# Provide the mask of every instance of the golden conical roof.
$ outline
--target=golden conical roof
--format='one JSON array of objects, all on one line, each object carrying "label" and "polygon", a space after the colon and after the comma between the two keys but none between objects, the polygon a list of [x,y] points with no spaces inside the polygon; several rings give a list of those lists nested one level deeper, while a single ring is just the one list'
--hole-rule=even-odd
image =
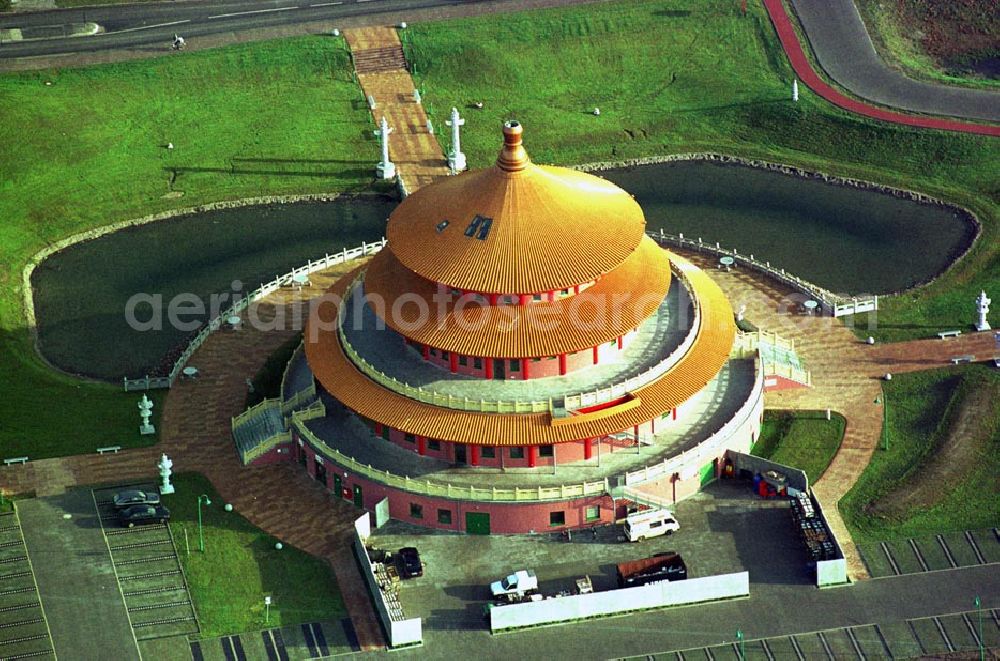
[{"label": "golden conical roof", "polygon": [[495,166],[440,180],[408,196],[391,214],[387,230],[389,248],[404,266],[428,279],[459,289],[486,293],[523,294],[561,290],[592,281],[617,267],[635,250],[643,236],[645,221],[641,208],[627,192],[599,177],[565,168],[535,165],[529,160],[521,142],[521,126],[512,120],[504,126],[504,145]]}]

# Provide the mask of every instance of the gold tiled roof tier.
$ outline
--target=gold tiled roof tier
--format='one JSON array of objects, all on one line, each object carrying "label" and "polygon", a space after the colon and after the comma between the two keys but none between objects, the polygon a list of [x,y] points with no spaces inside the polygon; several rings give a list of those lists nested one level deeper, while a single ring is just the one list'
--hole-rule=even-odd
[{"label": "gold tiled roof tier", "polygon": [[529,294],[559,290],[590,282],[621,264],[637,246],[643,236],[645,221],[641,208],[628,193],[602,178],[565,168],[533,165],[520,145],[520,126],[510,122],[504,129],[505,145],[495,166],[446,178],[422,188],[405,199],[390,215],[386,234],[391,249],[405,266],[426,278],[461,290],[502,294]]},{"label": "gold tiled roof tier", "polygon": [[[373,257],[366,273],[364,293],[374,300],[385,301],[384,311],[375,308],[377,314],[384,314],[387,326],[417,342],[462,355],[496,358],[521,358],[546,357],[588,349],[615,340],[638,326],[657,309],[669,290],[671,275],[668,255],[649,237],[643,237],[637,248],[623,263],[580,294],[551,301],[530,302],[523,306],[512,304],[492,306],[453,298],[439,305],[436,299],[437,285],[410,272],[388,249]],[[411,301],[394,309],[393,301]],[[416,299],[426,304],[418,306]]]},{"label": "gold tiled roof tier", "polygon": [[[441,408],[411,399],[377,385],[358,370],[345,355],[340,345],[335,322],[338,308],[333,302],[320,307],[306,329],[306,356],[314,375],[328,392],[350,409],[367,418],[406,432],[435,439],[478,445],[517,446],[557,443],[602,436],[626,430],[659,416],[683,403],[707,385],[717,374],[729,356],[735,334],[732,310],[722,291],[707,275],[680,257],[669,255],[675,267],[685,275],[700,308],[701,324],[696,339],[683,358],[660,379],[633,392],[626,406],[608,410],[601,416],[582,415],[575,419],[553,418],[550,413],[522,414],[477,413]],[[329,292],[341,297],[356,275],[357,271],[332,286]]]}]

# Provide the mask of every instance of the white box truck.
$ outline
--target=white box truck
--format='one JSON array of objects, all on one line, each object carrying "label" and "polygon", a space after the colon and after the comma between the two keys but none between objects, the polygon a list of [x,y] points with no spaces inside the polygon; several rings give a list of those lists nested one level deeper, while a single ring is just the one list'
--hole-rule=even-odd
[{"label": "white box truck", "polygon": [[643,541],[648,538],[671,533],[679,530],[679,524],[671,511],[663,509],[655,509],[631,514],[627,516],[624,531],[629,542]]}]

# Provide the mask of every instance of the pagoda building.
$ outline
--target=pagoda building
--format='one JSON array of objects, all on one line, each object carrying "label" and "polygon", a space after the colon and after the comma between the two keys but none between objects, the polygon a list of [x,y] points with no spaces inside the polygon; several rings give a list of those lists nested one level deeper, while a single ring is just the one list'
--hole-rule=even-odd
[{"label": "pagoda building", "polygon": [[720,288],[702,271],[647,236],[643,211],[628,193],[599,177],[565,168],[532,164],[522,144],[522,127],[512,120],[503,127],[503,146],[494,166],[439,180],[411,194],[390,214],[386,246],[367,263],[337,281],[316,306],[305,330],[304,349],[290,364],[288,381],[314,379],[323,411],[292,416],[289,456],[337,495],[376,512],[376,521],[389,517],[425,526],[477,533],[540,532],[608,523],[623,515],[630,504],[665,505],[692,494],[719,473],[726,450],[747,451],[759,432],[763,401],[760,369],[753,359],[731,358],[736,332],[732,308]]}]

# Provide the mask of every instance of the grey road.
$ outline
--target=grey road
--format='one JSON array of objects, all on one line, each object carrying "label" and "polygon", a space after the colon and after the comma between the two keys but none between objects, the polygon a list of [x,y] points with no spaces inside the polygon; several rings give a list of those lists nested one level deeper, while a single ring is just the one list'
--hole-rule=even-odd
[{"label": "grey road", "polygon": [[915,112],[960,117],[977,120],[1000,121],[1000,93],[914,80],[891,68],[878,56],[853,0],[792,0],[792,4],[808,37],[811,46],[823,70],[837,83],[861,98],[883,105]]},{"label": "grey road", "polygon": [[480,4],[488,0],[208,0],[200,2],[170,2],[92,7],[11,14],[0,17],[0,28],[17,28],[38,33],[57,30],[61,26],[91,22],[101,26],[105,32],[92,36],[0,42],[0,59],[106,50],[156,44],[169,44],[174,34],[179,32],[186,38],[243,31],[292,24],[328,21],[379,13]]}]

